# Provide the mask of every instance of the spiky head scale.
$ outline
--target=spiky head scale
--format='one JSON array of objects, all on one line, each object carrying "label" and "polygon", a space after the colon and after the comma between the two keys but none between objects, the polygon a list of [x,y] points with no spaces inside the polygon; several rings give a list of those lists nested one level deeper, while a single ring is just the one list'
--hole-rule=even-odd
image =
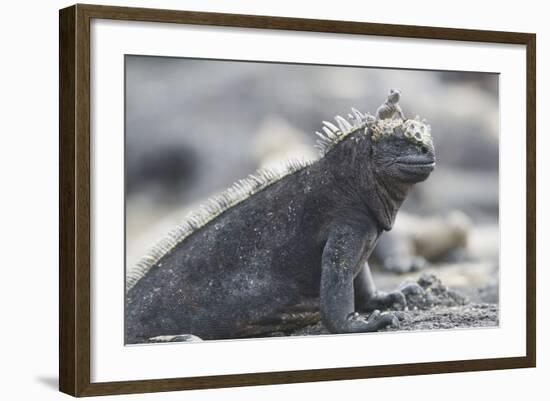
[{"label": "spiky head scale", "polygon": [[404,121],[400,119],[392,119],[378,120],[369,126],[367,134],[371,134],[373,141],[376,142],[384,138],[388,138],[395,135],[401,135],[410,141],[433,149],[433,142],[431,134],[431,127],[422,119],[418,115],[413,119],[408,119]]},{"label": "spiky head scale", "polygon": [[352,108],[354,115],[349,115],[351,123],[339,116],[334,117],[338,126],[325,120],[323,130],[326,134],[316,133],[319,137],[316,147],[320,149],[321,156],[325,155],[335,147],[339,143],[345,139],[353,133],[360,131],[365,135],[369,136],[375,142],[395,136],[402,136],[411,142],[421,145],[433,150],[433,143],[431,133],[431,127],[427,124],[425,120],[417,116],[413,119],[377,119],[373,116],[369,114],[363,114]]},{"label": "spiky head scale", "polygon": [[403,124],[402,128],[404,137],[405,137],[411,141],[416,143],[427,147],[433,149],[433,141],[431,133],[431,126],[427,124],[425,120],[421,120],[417,115],[414,119],[406,120]]}]

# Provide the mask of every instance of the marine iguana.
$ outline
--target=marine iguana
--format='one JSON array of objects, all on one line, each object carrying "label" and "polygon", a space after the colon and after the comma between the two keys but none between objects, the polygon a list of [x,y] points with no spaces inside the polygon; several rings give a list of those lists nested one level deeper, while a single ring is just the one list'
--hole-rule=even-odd
[{"label": "marine iguana", "polygon": [[291,161],[284,170],[263,169],[236,184],[210,200],[199,210],[158,243],[127,277],[125,320],[125,342],[129,344],[156,341],[196,339],[220,339],[254,337],[277,331],[285,332],[320,320],[331,333],[373,332],[390,325],[399,325],[393,313],[381,313],[378,309],[391,308],[402,309],[407,305],[402,291],[386,293],[376,291],[367,261],[382,232],[391,229],[397,212],[413,184],[425,180],[436,165],[430,126],[418,117],[411,119],[378,118],[353,109],[348,119],[336,116],[336,124],[326,121],[316,146],[320,149],[321,157],[311,163]]},{"label": "marine iguana", "polygon": [[401,92],[396,89],[391,89],[386,101],[377,109],[376,116],[379,119],[384,119],[393,118],[396,114],[400,119],[405,120],[405,117],[398,103],[400,99]]}]

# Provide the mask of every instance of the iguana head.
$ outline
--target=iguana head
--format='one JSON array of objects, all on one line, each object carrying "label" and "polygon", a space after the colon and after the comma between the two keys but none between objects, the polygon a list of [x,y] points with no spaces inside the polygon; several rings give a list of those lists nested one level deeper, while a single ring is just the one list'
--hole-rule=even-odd
[{"label": "iguana head", "polygon": [[[367,206],[385,230],[391,229],[397,212],[413,184],[426,180],[435,167],[435,155],[430,126],[418,117],[411,119],[392,118],[382,119],[352,109],[353,114],[348,115],[349,121],[339,116],[335,118],[336,124],[324,121],[323,133],[317,132],[320,139],[318,143],[322,157],[327,159],[327,164],[336,167],[331,169],[335,183],[345,192],[347,198],[357,199],[359,203]],[[388,99],[394,96],[399,97],[399,91],[394,91]]]},{"label": "iguana head", "polygon": [[391,104],[395,104],[399,102],[401,93],[399,90],[395,89],[390,89],[389,96],[388,94],[387,102]]},{"label": "iguana head", "polygon": [[371,159],[376,175],[385,181],[392,180],[403,183],[412,184],[423,181],[428,178],[435,166],[435,157],[430,126],[418,118],[404,120],[396,119],[378,120],[366,128],[366,134],[372,138]]}]

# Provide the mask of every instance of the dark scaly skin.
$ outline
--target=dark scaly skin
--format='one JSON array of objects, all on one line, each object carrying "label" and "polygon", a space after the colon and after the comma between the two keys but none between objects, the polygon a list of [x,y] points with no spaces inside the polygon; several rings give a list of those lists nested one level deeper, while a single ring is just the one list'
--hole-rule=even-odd
[{"label": "dark scaly skin", "polygon": [[126,343],[142,343],[153,337],[190,334],[205,339],[223,339],[259,336],[274,331],[287,331],[312,323],[321,317],[323,324],[333,333],[372,332],[398,322],[393,314],[372,313],[368,318],[362,313],[380,309],[405,307],[405,297],[400,291],[385,294],[376,291],[367,261],[381,233],[392,228],[397,211],[414,183],[425,180],[433,170],[435,159],[433,147],[407,139],[400,131],[376,141],[359,129],[348,136],[317,162],[280,180],[228,210],[192,234],[161,259],[128,293],[125,313]]}]

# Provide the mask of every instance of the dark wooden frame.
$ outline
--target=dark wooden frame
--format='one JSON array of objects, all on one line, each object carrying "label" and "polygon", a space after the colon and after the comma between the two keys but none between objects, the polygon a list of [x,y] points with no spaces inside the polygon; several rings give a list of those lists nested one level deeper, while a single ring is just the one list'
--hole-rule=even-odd
[{"label": "dark wooden frame", "polygon": [[[536,34],[365,23],[355,22],[180,11],[88,5],[79,4],[60,10],[59,18],[60,95],[59,112],[60,134],[59,209],[60,222],[59,351],[59,387],[61,391],[74,396],[84,396],[273,384],[471,371],[533,367],[536,363],[536,268],[535,263],[536,241],[536,135],[535,131],[536,109]],[[90,90],[90,22],[92,18],[193,24],[202,25],[373,35],[399,37],[519,44],[526,46],[527,90],[527,194],[526,289],[527,293],[526,324],[526,356],[518,357],[373,366],[195,377],[94,383],[90,382]]]}]

